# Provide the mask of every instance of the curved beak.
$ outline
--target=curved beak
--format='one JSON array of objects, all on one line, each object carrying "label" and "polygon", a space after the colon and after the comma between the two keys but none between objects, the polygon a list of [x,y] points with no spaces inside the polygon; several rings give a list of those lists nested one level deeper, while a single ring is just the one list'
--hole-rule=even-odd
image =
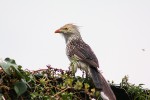
[{"label": "curved beak", "polygon": [[54,32],[56,33],[61,33],[60,29],[59,29]]}]

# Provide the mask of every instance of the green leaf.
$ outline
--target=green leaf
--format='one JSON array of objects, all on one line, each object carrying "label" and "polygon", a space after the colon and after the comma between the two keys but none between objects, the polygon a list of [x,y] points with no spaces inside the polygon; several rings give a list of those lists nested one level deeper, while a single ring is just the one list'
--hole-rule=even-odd
[{"label": "green leaf", "polygon": [[15,60],[14,59],[6,58],[5,57],[5,61],[12,64],[16,64]]},{"label": "green leaf", "polygon": [[27,85],[29,87],[27,88],[31,88],[29,84],[27,83],[25,79],[22,78],[21,81]]},{"label": "green leaf", "polygon": [[72,87],[73,79],[70,78],[65,80],[65,85],[67,85],[71,87]]},{"label": "green leaf", "polygon": [[19,72],[18,67],[20,67],[18,64],[17,66],[15,60],[8,58],[7,59],[6,57],[5,62],[0,62],[0,65],[5,72],[9,75],[11,75],[11,74],[15,72],[13,71],[15,71],[17,75],[23,78],[24,78],[20,71]]},{"label": "green leaf", "polygon": [[82,82],[78,81],[77,81],[74,86],[75,89],[80,90],[81,89],[83,85],[82,86]]},{"label": "green leaf", "polygon": [[9,75],[11,75],[11,73],[10,69],[11,67],[9,66],[11,65],[4,62],[1,62],[0,65],[5,72]]},{"label": "green leaf", "polygon": [[17,95],[18,96],[19,96],[26,92],[27,91],[27,87],[25,83],[23,82],[16,82],[14,86],[14,89]]},{"label": "green leaf", "polygon": [[24,78],[24,77],[18,69],[19,66],[17,65],[11,64],[11,68],[16,72],[16,74],[22,78]]},{"label": "green leaf", "polygon": [[5,58],[6,63],[7,62],[10,62],[12,60],[9,58]]},{"label": "green leaf", "polygon": [[86,83],[84,83],[85,91],[88,92],[88,88],[89,90],[90,85]]}]

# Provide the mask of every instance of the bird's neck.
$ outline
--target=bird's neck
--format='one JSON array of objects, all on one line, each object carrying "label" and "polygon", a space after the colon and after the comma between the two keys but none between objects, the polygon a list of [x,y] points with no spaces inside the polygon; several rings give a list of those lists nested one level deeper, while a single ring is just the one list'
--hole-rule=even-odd
[{"label": "bird's neck", "polygon": [[78,35],[76,34],[74,35],[70,35],[72,36],[65,37],[66,43],[67,44],[74,40],[82,40],[82,38],[79,33]]}]

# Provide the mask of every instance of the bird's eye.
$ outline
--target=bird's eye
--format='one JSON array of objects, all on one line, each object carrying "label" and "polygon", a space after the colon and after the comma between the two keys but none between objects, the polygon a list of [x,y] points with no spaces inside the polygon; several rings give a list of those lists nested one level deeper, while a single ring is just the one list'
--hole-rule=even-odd
[{"label": "bird's eye", "polygon": [[68,30],[68,28],[64,28],[64,30]]}]

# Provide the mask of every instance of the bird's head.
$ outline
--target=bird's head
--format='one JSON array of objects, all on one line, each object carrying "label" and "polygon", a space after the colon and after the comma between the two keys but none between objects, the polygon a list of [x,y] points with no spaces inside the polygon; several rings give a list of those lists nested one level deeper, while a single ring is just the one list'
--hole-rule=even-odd
[{"label": "bird's head", "polygon": [[81,39],[80,33],[78,29],[78,26],[77,26],[73,24],[67,24],[63,26],[55,31],[55,33],[61,33],[64,37],[66,41],[66,43],[71,40],[74,39]]},{"label": "bird's head", "polygon": [[70,35],[79,33],[78,28],[79,27],[73,24],[67,24],[63,26],[62,27],[55,31],[55,33],[61,33],[65,35]]}]

